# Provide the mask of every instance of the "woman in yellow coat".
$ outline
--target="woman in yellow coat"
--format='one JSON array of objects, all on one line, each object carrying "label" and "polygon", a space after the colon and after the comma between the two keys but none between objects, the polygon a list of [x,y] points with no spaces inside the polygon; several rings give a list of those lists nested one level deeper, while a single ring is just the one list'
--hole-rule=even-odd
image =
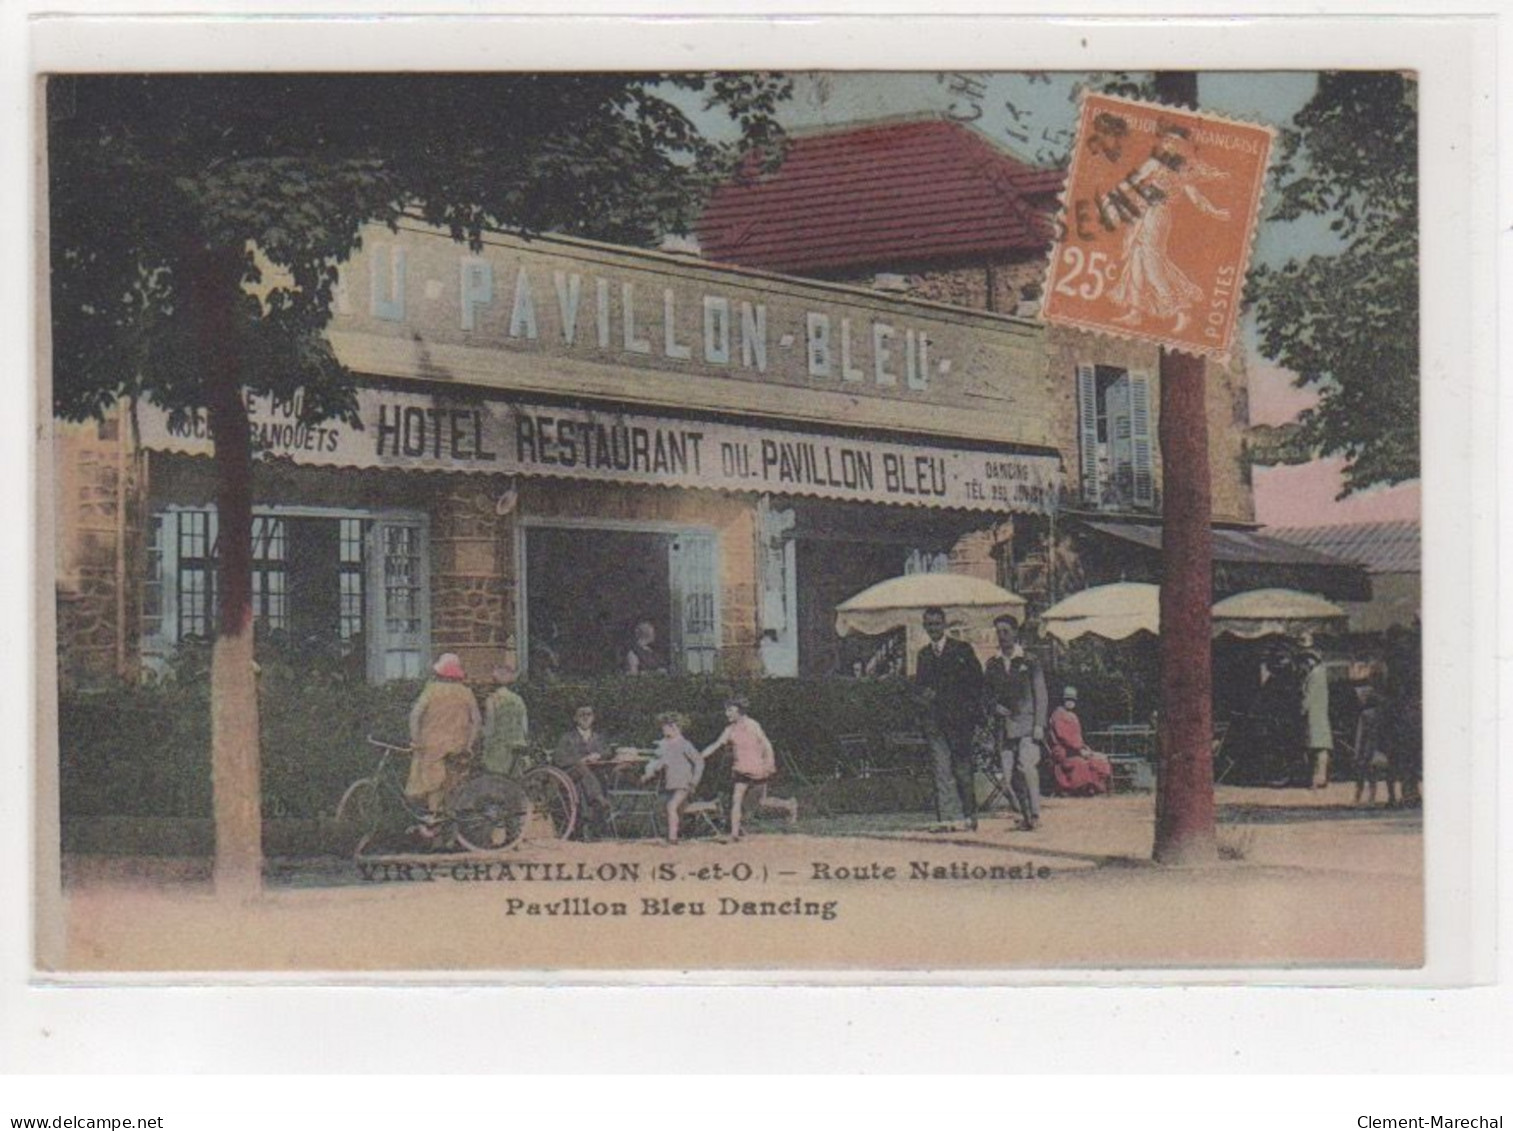
[{"label": "woman in yellow coat", "polygon": [[481,714],[475,697],[465,682],[465,670],[456,654],[446,653],[432,666],[436,677],[427,683],[411,710],[409,724],[413,752],[406,792],[412,798],[422,798],[431,814],[439,812],[447,784],[446,758],[468,751],[477,740],[481,727]]}]

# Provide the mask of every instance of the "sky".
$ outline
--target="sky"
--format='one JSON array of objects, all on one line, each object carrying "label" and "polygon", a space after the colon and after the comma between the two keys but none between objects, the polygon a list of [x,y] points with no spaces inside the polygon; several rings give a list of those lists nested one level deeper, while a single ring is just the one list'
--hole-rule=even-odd
[{"label": "sky", "polygon": [[[780,107],[779,116],[788,130],[804,130],[913,114],[943,113],[971,124],[1019,156],[1036,163],[1048,163],[1069,146],[1076,116],[1078,87],[1087,75],[1067,72],[1016,73],[826,72],[794,75],[794,96]],[[1340,523],[1419,518],[1420,494],[1418,482],[1360,493],[1340,502],[1343,462],[1336,459],[1289,467],[1254,469],[1256,520],[1265,525],[1315,526]],[[1314,72],[1212,72],[1199,75],[1199,102],[1206,110],[1282,128],[1317,88]],[[1294,387],[1293,374],[1265,361],[1257,351],[1253,314],[1241,325],[1250,367],[1251,416],[1253,424],[1284,424],[1315,401],[1316,393]],[[1337,245],[1324,219],[1311,217],[1291,222],[1261,222],[1254,249],[1256,261],[1277,266],[1291,258],[1329,252]],[[685,96],[701,127],[714,136],[730,138],[736,133],[723,119],[698,113],[698,96]]]}]

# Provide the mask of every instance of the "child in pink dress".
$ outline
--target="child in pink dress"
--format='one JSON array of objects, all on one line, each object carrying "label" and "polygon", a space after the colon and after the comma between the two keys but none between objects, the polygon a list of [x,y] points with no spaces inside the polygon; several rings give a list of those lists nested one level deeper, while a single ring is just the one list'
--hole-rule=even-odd
[{"label": "child in pink dress", "polygon": [[733,759],[732,770],[733,782],[730,824],[731,840],[741,840],[743,809],[748,790],[758,790],[758,804],[783,810],[791,821],[797,818],[797,802],[791,799],[768,798],[767,785],[777,771],[774,748],[759,723],[747,714],[748,702],[739,698],[727,702],[725,710],[728,725],[716,741],[702,751],[701,757],[705,759],[722,748],[729,746]]}]

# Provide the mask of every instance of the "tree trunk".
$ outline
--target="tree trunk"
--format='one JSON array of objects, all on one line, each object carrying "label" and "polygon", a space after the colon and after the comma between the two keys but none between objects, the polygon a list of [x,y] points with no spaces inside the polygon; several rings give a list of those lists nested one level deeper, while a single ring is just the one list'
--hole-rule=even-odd
[{"label": "tree trunk", "polygon": [[[1205,397],[1206,368],[1202,358],[1162,349],[1160,359],[1160,409],[1159,436],[1163,465],[1163,518],[1160,657],[1160,756],[1154,860],[1166,864],[1204,864],[1217,860],[1212,758],[1211,641],[1212,566],[1211,489]],[[1160,100],[1177,105],[1196,106],[1198,80],[1193,72],[1167,72],[1155,77]]]},{"label": "tree trunk", "polygon": [[199,251],[192,260],[191,299],[198,329],[200,362],[206,379],[206,405],[215,448],[218,517],[217,632],[213,650],[211,680],[213,807],[216,839],[215,886],[219,894],[241,896],[260,892],[262,871],[260,743],[251,600],[252,506],[252,453],[236,347],[236,305],[240,297],[242,258],[238,253]]}]

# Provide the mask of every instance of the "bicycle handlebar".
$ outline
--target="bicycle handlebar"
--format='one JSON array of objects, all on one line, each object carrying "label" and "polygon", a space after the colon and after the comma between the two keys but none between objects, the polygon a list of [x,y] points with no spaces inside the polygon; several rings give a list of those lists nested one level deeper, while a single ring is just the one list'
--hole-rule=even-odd
[{"label": "bicycle handlebar", "polygon": [[365,738],[369,744],[387,752],[412,753],[414,748],[407,744],[401,745],[390,742],[369,735]]}]

